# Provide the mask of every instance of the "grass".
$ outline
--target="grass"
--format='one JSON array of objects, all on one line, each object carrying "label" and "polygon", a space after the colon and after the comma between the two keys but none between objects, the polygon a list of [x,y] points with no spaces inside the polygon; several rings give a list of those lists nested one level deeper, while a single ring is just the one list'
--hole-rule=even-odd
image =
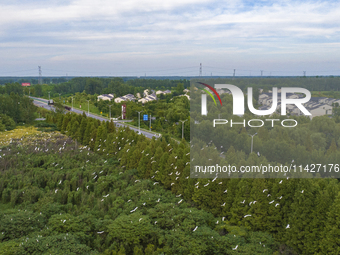
[{"label": "grass", "polygon": [[[10,131],[0,132],[0,147],[6,146],[10,144],[11,142],[15,141],[19,141],[23,144],[29,141],[31,141],[31,138],[34,137],[37,139],[44,137],[47,134],[43,134],[43,132],[39,131],[37,127],[30,126],[26,127],[20,127],[20,126]],[[61,136],[59,132],[54,132],[47,135],[50,137],[52,137],[55,135]],[[51,139],[54,140],[53,138]]]}]

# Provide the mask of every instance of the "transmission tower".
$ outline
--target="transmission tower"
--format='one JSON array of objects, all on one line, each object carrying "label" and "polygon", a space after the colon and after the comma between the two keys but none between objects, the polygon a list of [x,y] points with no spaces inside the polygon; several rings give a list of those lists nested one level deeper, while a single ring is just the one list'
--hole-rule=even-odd
[{"label": "transmission tower", "polygon": [[233,76],[234,79],[235,77],[235,75],[236,69],[234,69]]},{"label": "transmission tower", "polygon": [[306,71],[303,71],[303,76],[306,77]]},{"label": "transmission tower", "polygon": [[202,63],[200,63],[200,65],[199,76],[202,76]]},{"label": "transmission tower", "polygon": [[38,66],[39,72],[39,76],[38,83],[41,84],[42,84],[42,75],[41,66]]},{"label": "transmission tower", "polygon": [[261,70],[261,78],[263,75],[263,70]]}]

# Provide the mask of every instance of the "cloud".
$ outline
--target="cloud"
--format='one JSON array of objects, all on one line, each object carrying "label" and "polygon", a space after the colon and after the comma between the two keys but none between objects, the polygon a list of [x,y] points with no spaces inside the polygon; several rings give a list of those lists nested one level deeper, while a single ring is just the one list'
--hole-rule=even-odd
[{"label": "cloud", "polygon": [[[287,59],[293,59],[297,53],[306,64],[310,60],[307,55],[318,56],[331,62],[335,60],[335,51],[339,53],[339,39],[340,21],[337,16],[340,11],[340,3],[327,1],[244,1],[172,0],[113,1],[105,0],[95,1],[77,0],[75,1],[8,1],[0,4],[0,44],[1,48],[0,52],[11,51],[10,58],[3,59],[8,63],[26,58],[33,58],[47,64],[64,61],[88,59],[110,63],[109,56],[119,57],[119,61],[124,61],[124,57],[130,61],[143,57],[147,62],[159,58],[159,62],[163,61],[165,66],[170,64],[185,63],[192,66],[186,58],[192,61],[211,61],[216,57],[216,62],[223,63],[222,58],[238,55],[245,61],[251,58],[256,66],[256,57],[271,56],[283,65],[278,56],[287,55]],[[200,55],[203,59],[199,60]]]}]

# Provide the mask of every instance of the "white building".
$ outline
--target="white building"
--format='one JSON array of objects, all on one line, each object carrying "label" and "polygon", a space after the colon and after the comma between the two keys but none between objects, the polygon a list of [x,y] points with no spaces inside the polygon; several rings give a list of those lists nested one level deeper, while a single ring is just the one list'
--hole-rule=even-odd
[{"label": "white building", "polygon": [[114,95],[112,94],[102,94],[104,95],[100,95],[97,97],[97,101],[104,100],[106,100],[111,101],[114,97]]},{"label": "white building", "polygon": [[117,103],[120,103],[124,101],[135,101],[135,99],[136,99],[134,95],[130,94],[127,94],[127,95],[120,97],[119,97],[114,100],[116,104]]},{"label": "white building", "polygon": [[140,102],[144,104],[144,103],[152,101],[157,100],[157,98],[156,93],[154,93],[138,100],[138,102]]}]

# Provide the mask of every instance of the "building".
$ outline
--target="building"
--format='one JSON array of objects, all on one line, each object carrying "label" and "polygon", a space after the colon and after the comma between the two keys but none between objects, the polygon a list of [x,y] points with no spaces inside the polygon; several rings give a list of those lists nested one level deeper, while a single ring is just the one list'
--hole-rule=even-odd
[{"label": "building", "polygon": [[[313,117],[327,115],[332,115],[332,110],[334,106],[340,106],[340,99],[329,98],[325,97],[312,97],[309,101],[302,105],[313,115],[310,116],[311,120]],[[272,93],[261,93],[259,97],[258,103],[262,105],[258,110],[267,110],[271,108],[273,100],[272,99]],[[287,114],[299,116],[304,114],[293,104],[287,104],[286,106]],[[286,95],[287,99],[293,99],[302,98],[305,96],[301,94],[287,93]],[[277,113],[280,113],[281,109],[281,93],[278,93],[278,102],[276,110]]]},{"label": "building", "polygon": [[97,101],[104,100],[106,100],[111,101],[114,97],[114,95],[112,94],[102,94],[104,95],[100,95],[97,97]]},{"label": "building", "polygon": [[152,101],[157,100],[157,96],[156,93],[154,93],[138,100],[138,102],[140,102],[144,104],[144,103]]},{"label": "building", "polygon": [[120,103],[124,101],[134,101],[136,100],[135,96],[131,94],[127,94],[127,95],[120,97],[119,97],[115,99],[114,98],[115,103]]}]

